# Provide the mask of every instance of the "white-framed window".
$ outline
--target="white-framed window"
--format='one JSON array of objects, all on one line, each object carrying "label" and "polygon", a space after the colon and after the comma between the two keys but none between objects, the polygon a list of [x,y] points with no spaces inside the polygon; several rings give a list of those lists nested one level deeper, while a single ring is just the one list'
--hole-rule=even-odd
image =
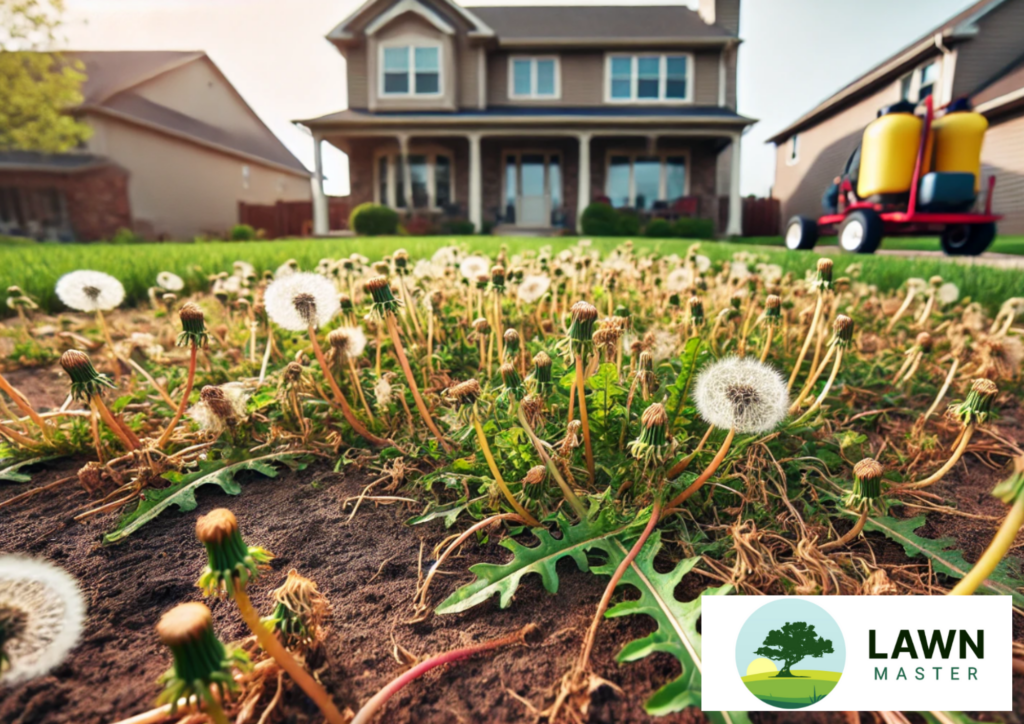
[{"label": "white-framed window", "polygon": [[380,96],[397,97],[405,96],[426,97],[442,95],[442,83],[441,62],[442,50],[440,44],[419,43],[409,44],[381,45],[380,50]]},{"label": "white-framed window", "polygon": [[656,202],[663,202],[669,205],[689,194],[689,154],[685,151],[664,151],[653,154],[612,150],[607,155],[605,192],[613,207],[620,208],[652,209]]},{"label": "white-framed window", "polygon": [[411,194],[405,192],[405,173],[401,154],[397,152],[381,153],[377,155],[375,167],[375,201],[398,209],[408,209],[411,195],[412,209],[433,210],[443,209],[455,201],[454,162],[452,154],[448,152],[413,152],[407,156]]},{"label": "white-framed window", "polygon": [[693,55],[688,53],[672,54],[608,54],[606,62],[606,101],[613,103],[692,103],[693,91]]},{"label": "white-framed window", "polygon": [[799,134],[794,134],[789,140],[787,161],[787,165],[795,165],[799,160],[799,148],[800,138]]},{"label": "white-framed window", "polygon": [[938,90],[941,68],[938,59],[925,64],[906,74],[899,79],[901,100],[918,103],[924,100],[927,96],[935,94]]},{"label": "white-framed window", "polygon": [[509,73],[508,86],[510,99],[558,99],[560,95],[560,64],[557,56],[534,57],[526,56],[512,56],[509,60]]}]

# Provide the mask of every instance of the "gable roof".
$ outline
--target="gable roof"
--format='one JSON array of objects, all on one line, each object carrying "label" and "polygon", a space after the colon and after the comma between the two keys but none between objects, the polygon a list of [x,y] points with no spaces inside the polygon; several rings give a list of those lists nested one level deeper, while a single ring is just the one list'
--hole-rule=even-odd
[{"label": "gable roof", "polygon": [[1006,108],[1010,104],[1017,104],[1024,99],[1024,55],[1023,54],[1007,67],[1002,69],[980,87],[972,96],[972,103],[977,111],[984,113]]},{"label": "gable roof", "polygon": [[[204,51],[67,51],[61,55],[79,60],[84,64],[87,77],[81,90],[85,101],[75,110],[96,112],[139,125],[221,151],[271,165],[290,173],[307,177],[311,174],[262,121]],[[144,98],[131,90],[142,84],[195,61],[208,62],[255,119],[255,134],[246,135],[220,128]]]},{"label": "gable roof", "polygon": [[494,30],[500,44],[570,44],[582,42],[604,43],[608,41],[686,43],[705,41],[720,42],[736,39],[735,34],[718,25],[706,23],[695,11],[683,6],[655,6],[629,5],[625,4],[615,6],[500,6],[476,7],[472,11]]},{"label": "gable roof", "polygon": [[874,90],[905,70],[906,66],[910,65],[934,49],[939,50],[945,42],[973,37],[979,31],[976,23],[1007,0],[979,0],[934,29],[907,45],[837,91],[792,123],[768,139],[766,143],[780,143],[801,130],[810,126]]},{"label": "gable roof", "polygon": [[[369,12],[376,5],[382,0],[365,0],[365,2],[343,20],[328,33],[327,39],[336,43],[343,43],[351,40],[357,36],[351,27],[356,20]],[[494,36],[494,31],[476,14],[454,0],[436,0],[437,4],[450,8],[454,13],[462,18],[470,27],[469,35],[473,37],[489,38]],[[389,8],[384,8],[382,12],[386,12]]]}]

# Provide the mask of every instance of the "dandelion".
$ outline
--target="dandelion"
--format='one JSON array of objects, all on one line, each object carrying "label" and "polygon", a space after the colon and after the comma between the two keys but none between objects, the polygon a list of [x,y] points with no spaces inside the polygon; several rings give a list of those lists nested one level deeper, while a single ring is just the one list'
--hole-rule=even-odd
[{"label": "dandelion", "polygon": [[631,455],[637,460],[642,462],[645,468],[652,464],[659,464],[663,461],[668,449],[668,416],[663,405],[659,403],[653,403],[644,412],[641,417],[641,427],[640,436],[628,446]]},{"label": "dandelion", "polygon": [[284,584],[270,593],[275,605],[273,613],[264,620],[282,639],[286,646],[293,648],[308,648],[316,644],[322,636],[322,626],[330,607],[325,596],[319,591],[316,582],[301,575],[294,568],[289,570]]},{"label": "dandelion", "polygon": [[275,324],[289,331],[298,332],[325,326],[340,309],[340,304],[334,284],[324,277],[313,273],[295,273],[276,280],[267,287],[264,300],[269,317]]},{"label": "dandelion", "polygon": [[915,299],[928,288],[928,284],[925,280],[918,278],[908,278],[905,284],[907,292],[903,302],[892,317],[889,324],[886,329],[886,333],[890,333],[898,321],[909,308]]},{"label": "dandelion", "polygon": [[374,384],[374,391],[375,402],[378,408],[383,409],[387,407],[392,403],[394,395],[394,390],[389,379],[386,375],[382,375]]},{"label": "dandelion", "polygon": [[839,314],[834,321],[834,335],[830,343],[828,352],[815,371],[808,379],[796,400],[790,408],[790,413],[795,413],[800,407],[804,398],[817,381],[833,355],[835,359],[831,373],[822,391],[804,415],[793,424],[798,424],[809,418],[811,414],[818,409],[826,397],[838,374],[845,352],[851,343],[854,329],[854,322],[849,316]]},{"label": "dandelion", "polygon": [[955,303],[959,299],[960,291],[957,285],[951,282],[948,282],[941,285],[936,292],[936,300],[943,306],[947,306]]},{"label": "dandelion", "polygon": [[[821,257],[816,264],[816,275],[812,283],[812,288],[817,296],[810,324],[805,338],[795,363],[787,384],[787,390],[791,390],[799,373],[811,343],[817,331],[822,312],[825,296],[832,288],[833,263],[831,259]],[[812,373],[814,365],[816,361],[812,363]]]},{"label": "dandelion", "polygon": [[77,644],[84,628],[86,609],[85,600],[75,579],[63,570],[45,561],[17,556],[0,556],[0,684],[14,684],[42,676],[61,663]]},{"label": "dandelion", "polygon": [[[97,372],[86,354],[77,350],[68,350],[60,357],[60,364],[71,379],[71,393],[74,398],[88,402],[94,416],[98,416],[121,441],[128,451],[135,451],[141,444],[134,432],[113,415],[103,401],[100,393],[103,388],[114,388],[113,384],[108,377]],[[102,460],[100,441],[95,420],[92,428],[95,446]]]},{"label": "dandelion", "polygon": [[[575,385],[574,390],[579,399],[580,415],[585,446],[586,459],[590,483],[593,484],[595,479],[595,468],[586,401],[585,370],[585,358],[593,343],[593,328],[599,312],[592,304],[585,301],[578,301],[571,308],[571,322],[568,332],[568,348],[575,364]],[[569,419],[572,419],[573,400],[571,391],[569,407]]]},{"label": "dandelion", "polygon": [[[728,433],[715,457],[701,475],[665,507],[666,514],[680,505],[701,487],[717,470],[730,448],[736,433],[746,434],[767,432],[775,428],[787,415],[788,397],[784,379],[774,368],[751,358],[730,357],[711,364],[699,375],[694,388],[694,398],[699,415],[714,428],[727,429]],[[669,474],[670,479],[678,474],[676,467]]]},{"label": "dandelion", "polygon": [[856,538],[862,531],[872,508],[881,500],[881,479],[885,469],[877,460],[870,458],[865,458],[858,462],[853,469],[854,478],[853,489],[844,502],[847,507],[860,512],[858,520],[848,532],[838,539],[820,546],[820,550],[825,551],[843,547]]},{"label": "dandelion", "polygon": [[200,517],[196,525],[196,536],[206,549],[208,562],[197,584],[207,596],[225,594],[234,600],[241,616],[252,632],[260,646],[318,706],[330,724],[346,724],[346,720],[339,711],[327,693],[284,647],[270,628],[264,625],[249,598],[247,591],[248,584],[259,577],[273,555],[261,548],[247,546],[241,535],[236,517],[230,510],[220,508]]},{"label": "dandelion", "polygon": [[521,302],[529,304],[534,303],[541,299],[548,291],[551,285],[550,277],[543,275],[528,275],[523,278],[516,291],[517,297]]},{"label": "dandelion", "polygon": [[765,340],[759,360],[764,363],[770,350],[775,329],[781,325],[781,300],[779,296],[771,293],[766,299],[763,320],[767,330]]},{"label": "dandelion", "polygon": [[289,259],[274,271],[273,276],[275,280],[284,278],[296,274],[299,269],[298,263],[293,259]]},{"label": "dandelion", "polygon": [[156,280],[157,286],[167,291],[174,292],[178,292],[184,289],[184,282],[181,277],[171,272],[163,271],[157,274]]},{"label": "dandelion", "polygon": [[55,288],[56,294],[65,305],[75,310],[85,312],[94,312],[111,311],[123,302],[125,295],[124,287],[117,279],[103,272],[87,270],[81,270],[64,274],[58,281]]},{"label": "dandelion", "polygon": [[233,429],[248,416],[246,408],[248,395],[241,383],[228,383],[221,386],[204,386],[200,391],[200,399],[188,412],[190,418],[196,421],[203,430],[218,436],[227,429]]},{"label": "dandelion", "polygon": [[459,266],[459,271],[463,278],[471,281],[475,281],[481,276],[487,276],[490,266],[488,260],[482,256],[471,255],[463,259]]},{"label": "dandelion", "polygon": [[334,360],[346,366],[349,373],[351,384],[358,393],[362,405],[369,418],[373,421],[373,416],[364,395],[355,363],[355,359],[359,357],[364,353],[367,343],[367,338],[361,327],[343,327],[331,331],[327,338]]},{"label": "dandelion", "polygon": [[173,430],[185,412],[193,386],[195,377],[198,349],[207,345],[208,337],[205,326],[205,317],[202,309],[189,301],[178,311],[183,330],[176,341],[179,347],[187,344],[190,348],[190,360],[186,378],[186,382],[181,401],[174,416],[159,439],[156,447],[162,450],[169,440]]},{"label": "dandelion", "polygon": [[688,267],[680,267],[669,273],[665,280],[664,286],[667,291],[674,293],[682,293],[689,289],[693,281],[693,273]]}]

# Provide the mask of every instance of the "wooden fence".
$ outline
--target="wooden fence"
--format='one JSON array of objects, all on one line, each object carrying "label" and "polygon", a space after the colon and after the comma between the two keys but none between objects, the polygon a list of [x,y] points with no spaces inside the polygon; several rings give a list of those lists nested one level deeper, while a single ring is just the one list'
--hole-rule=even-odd
[{"label": "wooden fence", "polygon": [[[744,197],[742,201],[742,237],[778,236],[781,232],[781,209],[779,200],[775,198],[766,198]],[[720,228],[725,229],[728,223],[729,197],[724,196],[719,198],[719,206]]]},{"label": "wooden fence", "polygon": [[[312,232],[312,201],[279,201],[272,205],[262,205],[239,202],[239,223],[249,225],[262,233],[263,238],[276,238],[292,236],[310,236]],[[348,197],[328,197],[329,229],[333,231],[348,229],[349,204]]]}]

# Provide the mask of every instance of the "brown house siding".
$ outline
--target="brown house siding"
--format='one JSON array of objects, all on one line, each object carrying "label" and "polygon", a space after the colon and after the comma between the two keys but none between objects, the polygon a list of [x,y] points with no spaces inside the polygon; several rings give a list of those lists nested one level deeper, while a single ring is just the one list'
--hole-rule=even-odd
[{"label": "brown house siding", "polygon": [[348,108],[366,108],[369,102],[368,93],[368,84],[366,57],[366,46],[361,46],[346,49],[345,54],[347,68]]},{"label": "brown house siding", "polygon": [[823,193],[834,177],[840,174],[846,161],[859,142],[865,126],[875,118],[880,107],[899,100],[898,83],[890,83],[878,92],[818,124],[799,133],[797,162],[789,166],[790,138],[777,146],[775,184],[773,195],[780,200],[783,224],[794,215],[819,216],[822,211],[820,200]]},{"label": "brown house siding", "polygon": [[458,103],[460,108],[476,108],[478,104],[479,88],[479,68],[478,49],[469,45],[465,40],[461,40],[456,46],[456,66],[459,70],[459,86],[457,90]]},{"label": "brown house siding", "polygon": [[738,48],[734,47],[725,51],[726,55],[726,103],[727,107],[735,110],[738,106],[737,101],[737,74]]},{"label": "brown house siding", "polygon": [[984,175],[995,174],[997,181],[993,197],[993,210],[1006,216],[998,225],[1000,234],[1024,234],[1024,111],[1019,111],[1015,114],[1001,119],[993,119],[984,141],[982,154]]},{"label": "brown house siding", "polygon": [[699,105],[718,105],[719,85],[718,77],[720,52],[703,52],[694,54],[694,102]]},{"label": "brown house siding", "polygon": [[979,21],[979,33],[972,39],[958,46],[953,87],[953,98],[974,93],[984,83],[1019,58],[1024,46],[1024,0],[1009,0],[993,10]]}]

